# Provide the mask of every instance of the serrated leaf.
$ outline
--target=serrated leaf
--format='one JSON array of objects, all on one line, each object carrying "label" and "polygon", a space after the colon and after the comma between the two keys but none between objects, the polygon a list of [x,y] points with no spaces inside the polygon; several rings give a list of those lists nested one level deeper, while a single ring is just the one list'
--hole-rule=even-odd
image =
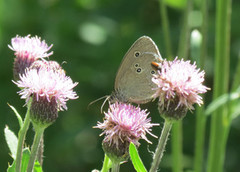
[{"label": "serrated leaf", "polygon": [[231,101],[238,99],[240,96],[240,94],[237,92],[233,92],[235,93],[225,94],[224,94],[216,99],[210,104],[208,106],[205,112],[206,115],[210,115],[211,114],[216,110],[225,104]]},{"label": "serrated leaf", "polygon": [[134,144],[132,143],[130,143],[129,150],[130,157],[133,165],[136,171],[139,172],[147,172],[146,168],[145,168],[143,163],[139,156],[138,152]]},{"label": "serrated leaf", "polygon": [[15,162],[14,160],[13,164],[8,167],[7,172],[15,172]]},{"label": "serrated leaf", "polygon": [[18,140],[16,136],[8,127],[7,125],[4,130],[5,137],[6,141],[11,153],[12,158],[15,159],[16,159],[16,155],[17,149]]},{"label": "serrated leaf", "polygon": [[20,115],[14,107],[9,104],[7,105],[12,109],[16,116],[18,120],[20,128],[22,128],[23,122],[23,121]]}]

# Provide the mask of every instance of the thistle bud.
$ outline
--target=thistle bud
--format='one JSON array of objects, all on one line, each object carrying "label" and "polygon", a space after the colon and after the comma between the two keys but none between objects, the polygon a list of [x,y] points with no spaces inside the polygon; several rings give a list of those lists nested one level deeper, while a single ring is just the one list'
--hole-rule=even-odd
[{"label": "thistle bud", "polygon": [[25,37],[21,37],[17,35],[15,38],[12,38],[11,43],[12,44],[7,46],[12,50],[15,51],[15,56],[16,56],[14,60],[13,69],[14,80],[19,80],[19,74],[24,74],[26,68],[30,67],[33,62],[39,59],[42,59],[49,56],[53,54],[53,52],[47,52],[51,49],[52,45],[48,46],[43,39],[43,41],[41,41],[41,38],[36,36],[34,37],[30,37],[30,35],[29,35]]}]

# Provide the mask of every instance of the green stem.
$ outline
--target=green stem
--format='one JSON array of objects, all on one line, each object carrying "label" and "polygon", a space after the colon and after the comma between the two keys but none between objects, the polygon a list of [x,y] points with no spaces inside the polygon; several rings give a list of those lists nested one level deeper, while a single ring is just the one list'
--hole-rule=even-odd
[{"label": "green stem", "polygon": [[199,67],[202,69],[204,69],[205,64],[205,60],[207,56],[207,42],[208,34],[207,36],[208,30],[208,23],[207,25],[208,21],[208,0],[202,0],[201,7],[201,11],[203,20],[200,31],[202,35],[202,41],[200,55],[200,62]]},{"label": "green stem", "polygon": [[165,120],[163,128],[159,140],[155,153],[153,157],[153,161],[149,172],[156,172],[158,168],[162,158],[163,154],[164,150],[165,152],[165,147],[167,142],[168,136],[170,132],[172,126],[172,122],[167,120]]},{"label": "green stem", "polygon": [[101,168],[101,172],[108,172],[112,165],[112,163],[108,156],[105,154],[103,165],[102,170]]},{"label": "green stem", "polygon": [[[231,4],[231,0],[217,0],[216,3],[217,12],[216,13],[216,22],[215,53],[215,66],[214,79],[213,98],[215,99],[221,95],[228,92],[229,74],[229,63],[230,59],[229,55],[230,45],[230,32]],[[225,154],[226,141],[228,133],[228,125],[230,125],[228,118],[227,106],[226,105],[214,112],[211,117],[210,141],[209,146],[208,162],[207,167],[207,172],[217,171],[219,172],[223,171],[223,166],[224,162]]]},{"label": "green stem", "polygon": [[203,107],[197,107],[196,114],[196,121],[195,144],[195,148],[194,165],[194,172],[201,172],[204,170],[202,170],[204,154],[204,147],[205,133],[206,121],[206,117],[203,112]]},{"label": "green stem", "polygon": [[[195,147],[194,166],[194,171],[197,172],[201,172],[203,171],[204,149],[205,133],[206,121],[206,117],[204,114],[204,106],[200,107],[198,106],[196,110],[196,122]],[[201,5],[201,9],[203,20],[203,22],[201,26],[202,41],[200,49],[200,58],[199,64],[198,64],[201,69],[204,69],[205,61],[205,59],[207,55],[207,32],[208,12],[208,7],[207,0],[202,0]]]},{"label": "green stem", "polygon": [[182,172],[183,164],[182,166],[183,161],[182,148],[182,121],[178,121],[173,124],[173,125],[171,141],[172,145],[172,171],[175,172]]},{"label": "green stem", "polygon": [[164,4],[163,0],[159,0],[160,9],[162,22],[162,25],[164,38],[166,50],[166,55],[169,60],[172,60],[173,57],[172,56],[171,38],[170,36],[169,21],[167,15],[167,11],[165,3]]},{"label": "green stem", "polygon": [[35,131],[35,135],[31,151],[31,153],[28,165],[27,172],[32,172],[34,165],[38,150],[40,141],[42,136],[45,129],[45,127],[34,125]]},{"label": "green stem", "polygon": [[30,111],[31,101],[30,99],[28,106],[27,112],[25,117],[24,122],[22,126],[19,131],[18,136],[18,143],[16,157],[15,164],[16,162],[15,171],[16,172],[20,172],[21,170],[22,153],[23,148],[26,134],[29,127],[30,121]]},{"label": "green stem", "polygon": [[120,168],[120,163],[113,162],[112,164],[112,168],[111,172],[119,172]]},{"label": "green stem", "polygon": [[[232,119],[233,121],[232,115],[236,107],[236,105],[237,101],[232,101],[228,103],[228,115],[225,119],[225,125],[223,125],[224,127],[223,137],[221,147],[221,152],[222,150],[221,154],[224,155],[225,153],[226,146],[228,138],[229,133],[230,131],[231,125]],[[240,61],[239,59],[237,66],[237,67],[233,81],[232,87],[231,88],[231,92],[235,91],[239,86],[240,82],[239,76],[240,74]]]},{"label": "green stem", "polygon": [[188,23],[188,17],[192,7],[192,0],[187,0],[187,4],[185,12],[183,16],[183,22],[182,20],[183,25],[182,26],[179,40],[178,51],[178,57],[183,58],[187,58],[188,54],[189,46],[190,28],[190,27]]},{"label": "green stem", "polygon": [[43,165],[43,159],[44,145],[44,139],[43,134],[40,141],[40,143],[37,155],[37,159],[41,166]]}]

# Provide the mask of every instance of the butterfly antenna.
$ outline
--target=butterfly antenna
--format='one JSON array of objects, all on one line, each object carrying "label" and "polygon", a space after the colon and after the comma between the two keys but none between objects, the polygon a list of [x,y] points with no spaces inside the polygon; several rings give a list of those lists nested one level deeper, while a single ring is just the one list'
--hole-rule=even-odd
[{"label": "butterfly antenna", "polygon": [[109,100],[110,96],[103,96],[106,97],[106,98],[101,106],[101,114],[103,112],[103,108],[106,102]]},{"label": "butterfly antenna", "polygon": [[[106,100],[110,99],[107,97],[111,97],[107,95],[102,97],[101,97],[95,100],[94,100],[88,104],[88,109],[90,105],[91,106],[93,103],[97,103],[96,102],[105,98],[105,99],[103,103],[105,104]],[[102,107],[101,105],[101,109],[102,111]]]}]

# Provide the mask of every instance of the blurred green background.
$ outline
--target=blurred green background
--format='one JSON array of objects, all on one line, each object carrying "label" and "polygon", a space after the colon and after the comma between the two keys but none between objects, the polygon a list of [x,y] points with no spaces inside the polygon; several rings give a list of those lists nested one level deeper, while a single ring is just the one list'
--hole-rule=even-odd
[{"label": "blurred green background", "polygon": [[[12,104],[24,117],[26,109],[24,102],[16,93],[19,89],[12,82],[12,70],[14,54],[7,46],[16,35],[25,36],[29,34],[33,36],[38,35],[49,44],[54,44],[52,49],[55,53],[49,58],[59,62],[73,80],[80,83],[75,89],[80,99],[68,101],[68,110],[60,113],[56,122],[45,131],[45,155],[43,167],[44,171],[51,172],[80,171],[88,171],[101,168],[104,154],[101,148],[101,142],[103,138],[98,136],[102,131],[91,128],[96,125],[98,121],[102,121],[103,116],[100,112],[102,100],[88,107],[90,102],[105,95],[109,95],[113,89],[115,76],[119,65],[124,55],[133,42],[142,35],[148,35],[156,42],[163,57],[167,59],[163,39],[163,35],[158,0],[39,0],[35,1],[27,0],[0,0],[0,53],[1,57],[0,68],[0,110],[0,171],[6,171],[8,164],[12,162],[4,136],[3,130],[7,124],[16,134],[19,128],[17,119],[6,103]],[[233,121],[227,147],[225,168],[226,172],[234,172],[240,170],[240,117]],[[183,123],[183,138],[184,164],[186,171],[192,169],[194,144],[195,119],[194,112],[188,114]],[[208,50],[206,77],[206,85],[212,88],[214,57],[215,10],[215,1],[209,1]],[[240,26],[239,22],[240,10],[240,1],[233,1],[232,7],[231,46],[231,79],[235,68],[236,62],[239,56],[240,38]],[[170,32],[175,53],[177,49],[185,0],[169,1],[168,13],[170,24]],[[139,150],[145,165],[149,170],[152,156],[151,152],[156,148],[157,139],[147,136],[155,144],[149,145],[142,141]],[[171,161],[170,153],[171,145],[169,140],[166,153],[163,159],[161,171],[170,171]],[[141,107],[148,108],[151,113],[151,118],[154,123],[160,122],[162,125],[162,120],[158,115],[156,102]],[[201,18],[195,13],[188,20],[193,27],[198,28]],[[132,164],[128,162],[121,166],[121,171],[134,171]],[[28,132],[27,144],[31,145],[34,132],[32,128]],[[161,127],[155,127],[152,133],[159,135]],[[198,9],[198,0],[193,3],[193,9]],[[211,98],[211,90],[207,95],[206,105]],[[206,149],[208,144],[209,118],[208,120]]]}]

